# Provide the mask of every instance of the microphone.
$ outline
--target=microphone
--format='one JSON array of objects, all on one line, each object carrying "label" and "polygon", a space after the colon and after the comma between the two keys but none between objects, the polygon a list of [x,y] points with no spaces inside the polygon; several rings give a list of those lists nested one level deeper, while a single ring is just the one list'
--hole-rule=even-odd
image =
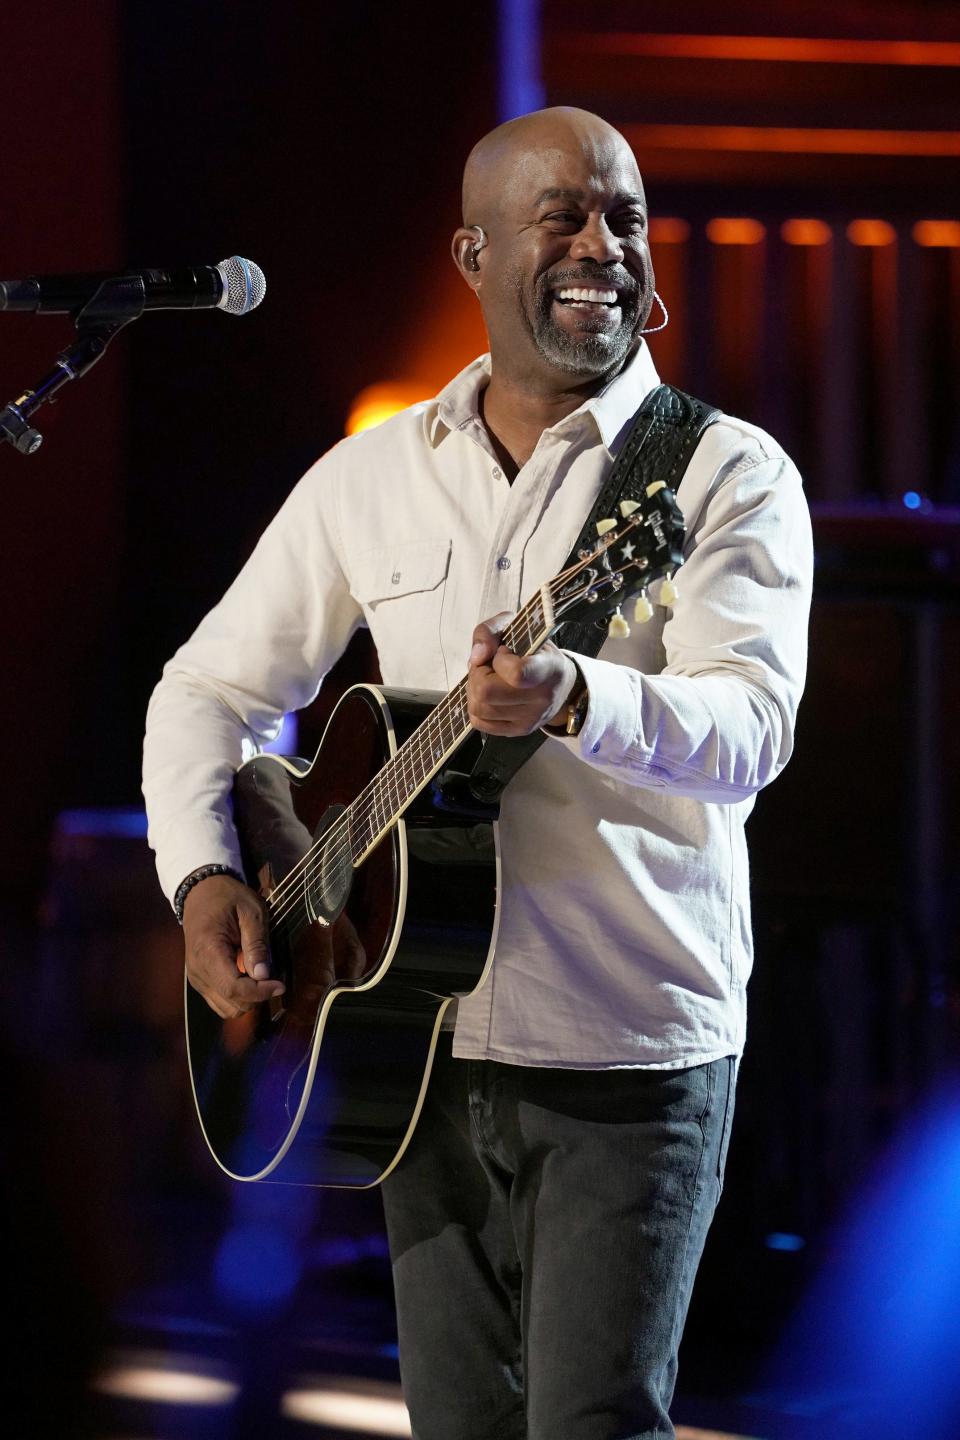
[{"label": "microphone", "polygon": [[234,255],[215,266],[182,267],[170,270],[152,269],[50,276],[35,276],[20,280],[0,281],[0,310],[21,311],[45,314],[73,314],[89,303],[107,281],[122,279],[136,313],[147,310],[220,308],[230,314],[244,315],[262,302],[267,284],[263,271],[254,262]]}]

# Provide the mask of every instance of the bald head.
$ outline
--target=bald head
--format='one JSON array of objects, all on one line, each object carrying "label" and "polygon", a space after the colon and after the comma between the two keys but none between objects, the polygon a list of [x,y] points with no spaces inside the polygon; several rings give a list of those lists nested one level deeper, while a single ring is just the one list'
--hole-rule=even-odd
[{"label": "bald head", "polygon": [[653,275],[647,240],[646,202],[635,158],[623,135],[599,117],[581,109],[557,107],[522,116],[498,127],[476,143],[466,164],[463,185],[463,225],[453,234],[452,255],[460,273],[481,304],[490,343],[493,374],[541,390],[570,383],[594,385],[616,373],[634,351],[653,296]]},{"label": "bald head", "polygon": [[573,146],[594,157],[602,150],[619,153],[635,173],[638,190],[642,193],[640,178],[631,149],[619,131],[596,114],[573,107],[551,107],[509,120],[492,130],[474,145],[465,165],[462,189],[463,223],[489,229],[509,195],[523,179],[532,156],[539,158],[549,151],[564,151]]}]

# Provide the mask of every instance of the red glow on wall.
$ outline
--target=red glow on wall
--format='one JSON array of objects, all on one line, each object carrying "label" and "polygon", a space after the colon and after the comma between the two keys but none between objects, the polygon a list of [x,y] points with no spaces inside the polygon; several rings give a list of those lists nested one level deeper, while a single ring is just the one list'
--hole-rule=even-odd
[{"label": "red glow on wall", "polygon": [[847,237],[853,245],[880,248],[892,245],[896,242],[896,231],[888,222],[878,219],[864,219],[852,220],[846,230]]},{"label": "red glow on wall", "polygon": [[639,156],[649,149],[787,153],[943,157],[960,156],[960,132],[781,127],[686,125],[640,125],[625,126],[625,133]]},{"label": "red glow on wall", "polygon": [[586,51],[617,56],[630,55],[639,57],[801,63],[927,67],[960,67],[960,44],[954,42],[781,36],[667,34],[609,32],[601,34],[571,34],[563,37],[562,43]]},{"label": "red glow on wall", "polygon": [[932,220],[920,220],[913,226],[912,237],[919,246],[937,248],[953,248],[960,247],[960,221]]},{"label": "red glow on wall", "polygon": [[651,220],[649,226],[649,238],[652,244],[684,244],[690,237],[690,224],[685,220],[674,217],[658,217]]},{"label": "red glow on wall", "polygon": [[798,246],[820,246],[829,244],[832,238],[832,231],[829,225],[818,219],[796,218],[785,221],[781,228],[781,236],[786,244]]},{"label": "red glow on wall", "polygon": [[733,245],[750,246],[758,244],[765,238],[765,227],[757,220],[744,217],[719,217],[708,221],[706,228],[707,238],[715,245]]}]

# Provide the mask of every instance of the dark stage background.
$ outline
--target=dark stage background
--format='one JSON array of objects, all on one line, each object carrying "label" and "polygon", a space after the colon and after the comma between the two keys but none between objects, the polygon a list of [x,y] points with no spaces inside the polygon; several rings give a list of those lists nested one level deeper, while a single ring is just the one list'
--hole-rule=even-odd
[{"label": "dark stage background", "polygon": [[[98,369],[37,416],[45,446],[29,460],[4,449],[4,672],[10,726],[0,858],[0,925],[10,989],[4,1036],[10,1079],[6,1192],[13,1209],[17,1436],[342,1433],[291,1413],[291,1374],[396,1381],[389,1285],[376,1198],[229,1188],[198,1146],[181,1048],[179,934],[156,887],[137,815],[143,711],[163,662],[225,588],[299,473],[343,434],[355,397],[375,383],[426,396],[484,345],[447,255],[466,151],[497,120],[540,102],[585,104],[619,125],[634,144],[647,184],[658,282],[674,317],[653,348],[664,377],[770,428],[801,462],[813,508],[818,562],[809,683],[794,761],[751,820],[758,958],[730,1173],[688,1325],[677,1412],[686,1422],[770,1437],[958,1435],[958,1333],[949,1298],[960,1281],[957,902],[960,289],[960,22],[952,3],[687,5],[673,17],[646,3],[326,4],[60,2],[7,16],[0,108],[5,144],[0,266],[4,276],[253,257],[269,277],[266,302],[248,318],[156,314],[121,334]],[[71,333],[64,318],[3,317],[0,405],[39,378]],[[115,1377],[147,1357],[159,1372],[213,1377],[228,1387],[219,1403],[136,1397]],[[356,642],[301,723],[301,750],[310,750],[339,688],[376,665],[365,642]],[[272,1256],[259,1273],[243,1244]]]}]

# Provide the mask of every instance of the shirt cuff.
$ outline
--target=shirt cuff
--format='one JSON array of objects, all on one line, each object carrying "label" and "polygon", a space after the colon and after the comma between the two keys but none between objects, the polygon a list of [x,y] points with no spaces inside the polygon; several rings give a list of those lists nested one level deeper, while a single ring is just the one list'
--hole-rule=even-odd
[{"label": "shirt cuff", "polygon": [[[180,839],[171,835],[164,836],[162,842],[162,863],[158,858],[158,874],[163,891],[173,907],[175,894],[183,880],[200,867],[213,864],[223,865],[243,875],[244,871],[238,841],[233,828],[213,815],[197,815],[190,823],[189,834]],[[157,850],[157,845],[152,838],[150,842]]]},{"label": "shirt cuff", "polygon": [[589,692],[589,701],[584,722],[578,735],[571,738],[553,731],[545,732],[593,763],[620,765],[626,752],[635,741],[638,727],[637,690],[630,673],[622,666],[583,655],[573,651],[565,651],[579,668]]}]

